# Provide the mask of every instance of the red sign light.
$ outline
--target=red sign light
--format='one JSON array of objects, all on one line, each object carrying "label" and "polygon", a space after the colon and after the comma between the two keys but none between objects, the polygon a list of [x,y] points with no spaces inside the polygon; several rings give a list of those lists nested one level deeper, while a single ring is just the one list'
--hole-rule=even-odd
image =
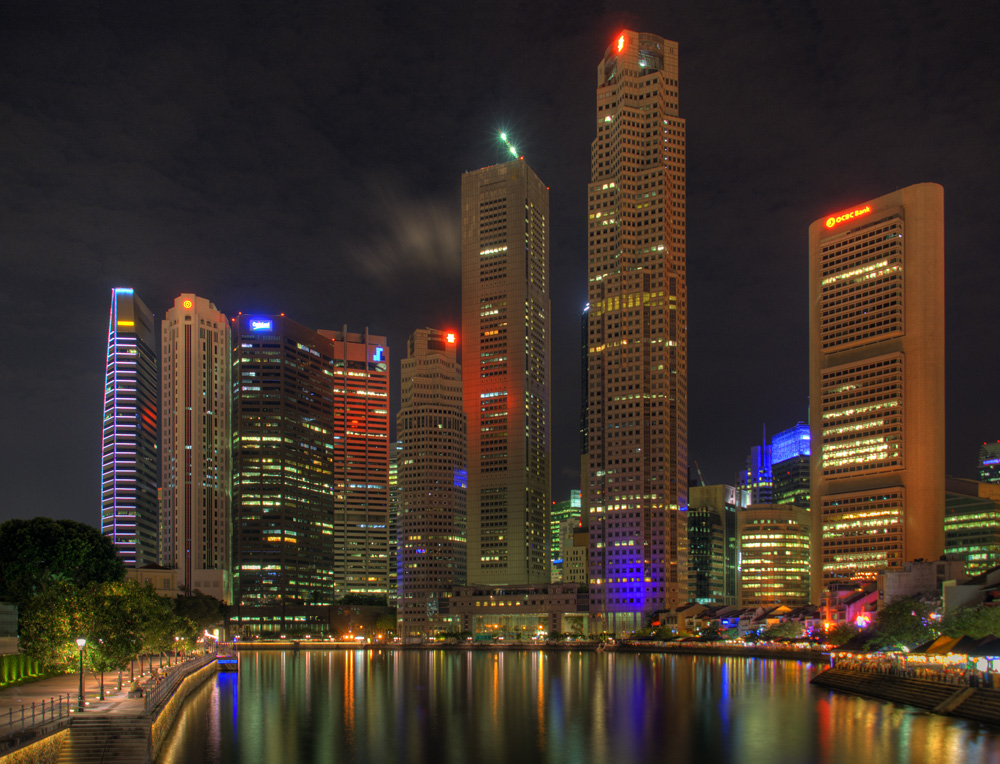
[{"label": "red sign light", "polygon": [[625,45],[626,37],[624,33],[619,36],[617,43],[617,52],[620,53],[623,51]]},{"label": "red sign light", "polygon": [[456,340],[456,335],[453,331],[446,334],[446,340],[448,344],[455,344]]},{"label": "red sign light", "polygon": [[193,307],[193,303],[191,300],[187,299],[185,300],[184,300],[182,304],[185,309],[190,309]]},{"label": "red sign light", "polygon": [[835,215],[830,216],[826,219],[825,224],[826,228],[831,229],[837,225],[871,213],[872,209],[870,205],[864,205],[866,206],[854,209]]}]

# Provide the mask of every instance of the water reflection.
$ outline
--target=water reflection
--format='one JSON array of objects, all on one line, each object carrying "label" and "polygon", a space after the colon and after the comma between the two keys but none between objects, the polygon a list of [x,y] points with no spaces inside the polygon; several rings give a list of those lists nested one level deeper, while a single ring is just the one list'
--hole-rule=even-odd
[{"label": "water reflection", "polygon": [[733,762],[737,764],[788,764],[1000,762],[1000,734],[979,725],[938,717],[912,709],[823,691],[807,684],[818,668],[802,663],[735,658],[577,653],[307,652],[296,653],[243,653],[240,660],[240,675],[222,674],[193,695],[161,758],[161,763],[319,764],[329,762],[440,762],[498,764],[617,762]]}]

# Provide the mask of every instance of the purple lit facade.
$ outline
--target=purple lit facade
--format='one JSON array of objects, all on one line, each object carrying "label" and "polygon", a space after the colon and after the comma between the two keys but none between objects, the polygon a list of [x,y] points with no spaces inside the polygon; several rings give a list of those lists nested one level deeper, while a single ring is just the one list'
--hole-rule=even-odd
[{"label": "purple lit facade", "polygon": [[112,540],[119,556],[128,567],[140,567],[157,563],[158,527],[158,499],[157,495],[159,462],[157,450],[158,404],[158,368],[153,315],[131,288],[114,288],[112,294],[107,350],[102,449],[101,531]]}]

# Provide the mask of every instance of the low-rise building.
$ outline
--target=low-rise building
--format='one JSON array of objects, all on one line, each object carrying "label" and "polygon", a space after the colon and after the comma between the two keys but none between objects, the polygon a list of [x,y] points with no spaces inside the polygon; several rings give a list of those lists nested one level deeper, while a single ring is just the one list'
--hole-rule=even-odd
[{"label": "low-rise building", "polygon": [[541,638],[553,633],[589,635],[595,629],[589,611],[589,595],[587,587],[572,583],[528,586],[498,587],[472,586],[456,588],[449,602],[449,614],[459,618],[462,631],[467,632],[475,639],[528,639]]}]

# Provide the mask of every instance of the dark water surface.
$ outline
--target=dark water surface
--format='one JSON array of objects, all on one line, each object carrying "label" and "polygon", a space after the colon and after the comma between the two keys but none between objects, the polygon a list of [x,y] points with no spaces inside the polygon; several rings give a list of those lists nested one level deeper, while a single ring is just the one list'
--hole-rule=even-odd
[{"label": "dark water surface", "polygon": [[297,653],[241,653],[239,674],[220,674],[190,697],[158,764],[245,764],[396,763],[511,764],[613,762],[624,764],[803,763],[840,764],[1000,762],[1000,731],[896,705],[838,694],[808,684],[819,668],[806,663],[715,656],[567,653],[305,651]]}]

